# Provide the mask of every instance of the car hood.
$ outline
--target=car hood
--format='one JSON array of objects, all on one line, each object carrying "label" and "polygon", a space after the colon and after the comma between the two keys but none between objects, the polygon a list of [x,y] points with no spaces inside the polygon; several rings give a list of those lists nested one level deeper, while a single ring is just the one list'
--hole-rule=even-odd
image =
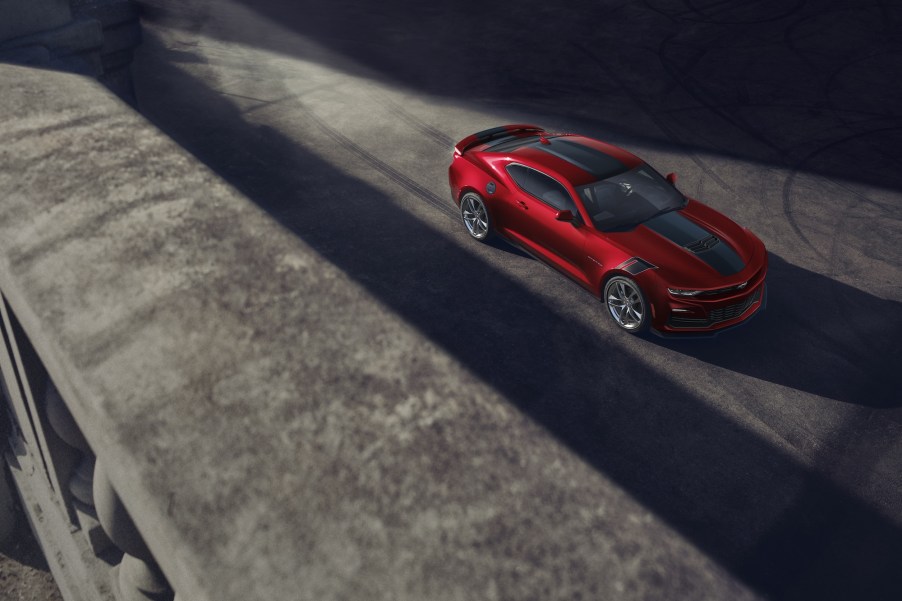
[{"label": "car hood", "polygon": [[684,209],[665,213],[645,222],[628,232],[608,233],[608,237],[631,255],[641,258],[656,265],[667,279],[675,284],[700,287],[711,287],[743,278],[755,253],[757,241],[732,220],[698,201],[690,200]]}]

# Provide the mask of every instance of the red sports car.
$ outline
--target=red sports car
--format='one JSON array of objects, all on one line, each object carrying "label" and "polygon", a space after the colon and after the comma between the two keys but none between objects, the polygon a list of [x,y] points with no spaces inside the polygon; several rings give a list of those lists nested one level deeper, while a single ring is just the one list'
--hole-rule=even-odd
[{"label": "red sports car", "polygon": [[449,176],[452,193],[469,234],[481,242],[497,234],[564,273],[604,301],[616,325],[635,334],[650,327],[659,332],[706,332],[733,326],[751,317],[763,307],[766,297],[767,251],[760,239],[719,212],[676,190],[674,173],[665,178],[638,157],[615,146],[579,135],[550,133],[534,125],[505,125],[468,136],[455,145]]}]

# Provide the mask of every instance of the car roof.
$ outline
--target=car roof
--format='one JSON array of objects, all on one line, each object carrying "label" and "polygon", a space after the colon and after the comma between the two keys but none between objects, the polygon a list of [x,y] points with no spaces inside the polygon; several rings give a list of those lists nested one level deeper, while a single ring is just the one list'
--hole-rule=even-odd
[{"label": "car roof", "polygon": [[623,149],[588,137],[571,134],[533,134],[511,136],[489,142],[473,150],[479,153],[501,154],[524,164],[553,171],[567,179],[575,187],[598,181],[629,170],[641,164],[641,159]]}]

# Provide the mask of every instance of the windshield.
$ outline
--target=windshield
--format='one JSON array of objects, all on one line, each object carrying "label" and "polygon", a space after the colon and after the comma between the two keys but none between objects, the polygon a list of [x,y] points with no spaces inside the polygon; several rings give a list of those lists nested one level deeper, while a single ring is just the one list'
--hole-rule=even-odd
[{"label": "windshield", "polygon": [[630,229],[658,214],[682,208],[686,201],[682,194],[646,163],[631,170],[579,188],[577,190],[596,228],[603,231]]}]

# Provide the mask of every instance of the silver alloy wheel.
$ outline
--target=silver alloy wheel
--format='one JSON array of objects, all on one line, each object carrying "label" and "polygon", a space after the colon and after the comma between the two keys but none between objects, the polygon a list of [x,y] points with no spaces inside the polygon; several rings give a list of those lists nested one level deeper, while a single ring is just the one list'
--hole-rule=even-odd
[{"label": "silver alloy wheel", "polygon": [[606,287],[606,303],[614,320],[623,328],[629,330],[637,330],[643,325],[645,313],[644,303],[642,295],[635,284],[625,277],[616,277]]},{"label": "silver alloy wheel", "polygon": [[461,213],[465,226],[472,237],[478,240],[485,240],[489,233],[489,220],[486,208],[481,198],[477,194],[471,193],[467,193],[461,201]]}]

